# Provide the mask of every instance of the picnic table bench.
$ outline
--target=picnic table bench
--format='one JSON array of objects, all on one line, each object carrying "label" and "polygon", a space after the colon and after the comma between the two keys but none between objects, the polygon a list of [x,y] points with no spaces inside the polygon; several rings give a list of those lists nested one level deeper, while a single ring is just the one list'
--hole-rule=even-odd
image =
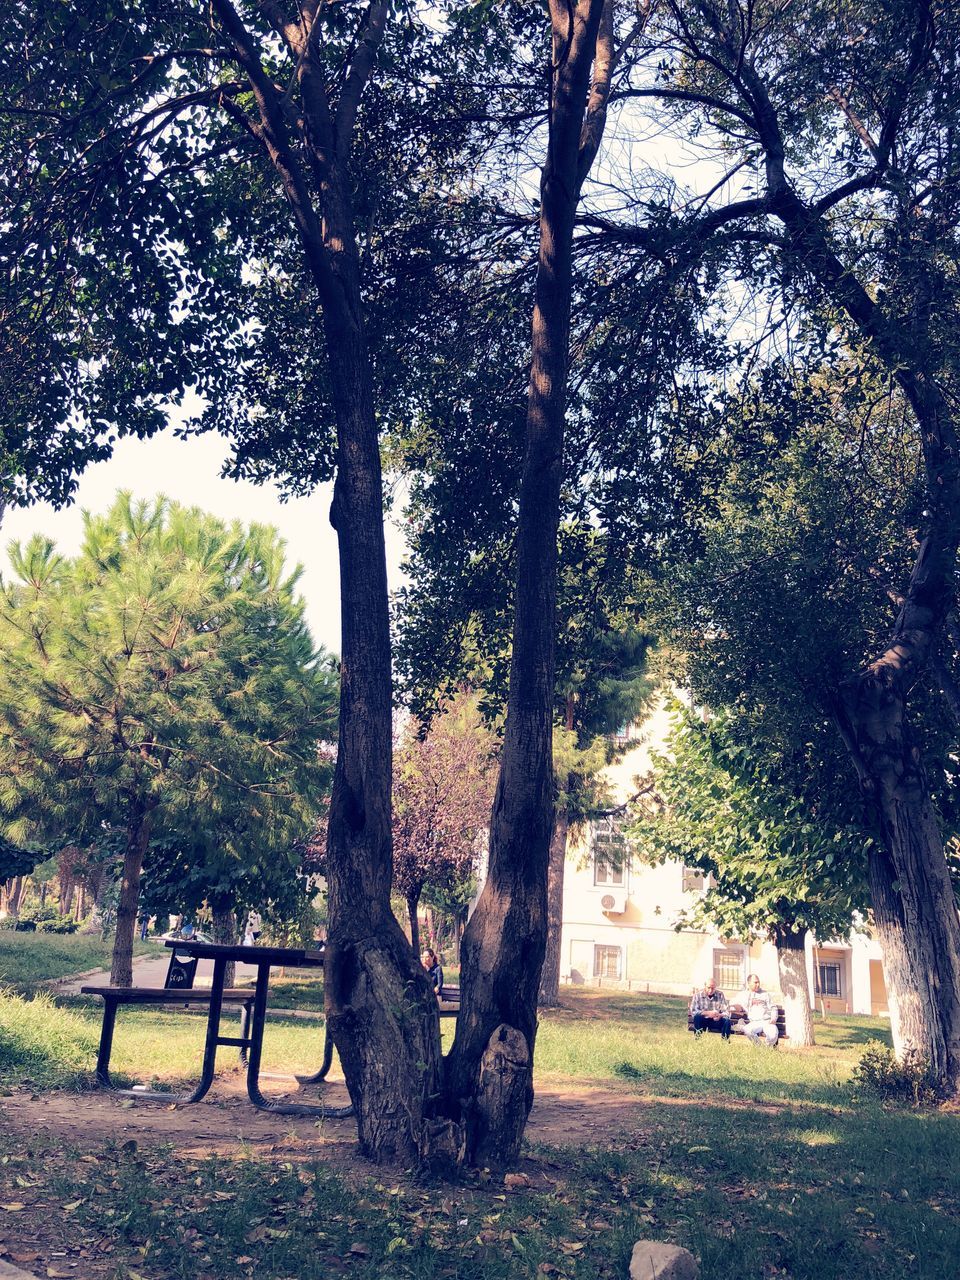
[{"label": "picnic table bench", "polygon": [[[742,1008],[736,1009],[731,1008],[729,1012],[731,1019],[731,1033],[743,1035],[747,1020],[746,1012]],[[780,1040],[789,1038],[787,1034],[784,1008],[780,1005],[773,1005],[776,1012],[775,1020],[778,1030]],[[693,1013],[688,1002],[687,1013],[687,1031],[694,1031],[693,1018]],[[705,1030],[718,1033],[721,1029],[719,1023],[708,1020]]]},{"label": "picnic table bench", "polygon": [[[81,993],[102,998],[105,1004],[95,1078],[102,1087],[120,1094],[153,1101],[188,1103],[198,1102],[207,1094],[215,1075],[216,1050],[220,1045],[239,1048],[241,1061],[247,1068],[247,1094],[257,1108],[281,1114],[312,1115],[332,1118],[352,1115],[352,1107],[325,1107],[312,1104],[268,1102],[260,1090],[259,1077],[270,968],[276,966],[319,968],[323,963],[323,948],[313,949],[221,945],[172,939],[165,944],[174,950],[164,988],[85,986]],[[128,1004],[171,1004],[207,1006],[207,1026],[200,1082],[191,1092],[179,1095],[142,1088],[118,1089],[111,1083],[109,1067],[117,1008]],[[233,961],[255,966],[258,972],[254,988],[226,988],[224,982],[226,966]],[[223,1004],[239,1004],[242,1010],[240,1036],[225,1036],[219,1031]],[[212,959],[215,966],[210,990],[191,987],[199,959]],[[321,1070],[310,1076],[297,1078],[301,1084],[323,1081],[332,1063],[333,1045],[327,1028]]]}]

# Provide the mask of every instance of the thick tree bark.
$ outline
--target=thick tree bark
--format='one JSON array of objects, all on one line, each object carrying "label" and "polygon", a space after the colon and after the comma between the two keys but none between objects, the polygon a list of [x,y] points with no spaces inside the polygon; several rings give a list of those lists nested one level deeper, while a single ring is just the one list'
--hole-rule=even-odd
[{"label": "thick tree bark", "polygon": [[810,1047],[815,1045],[815,1039],[806,966],[804,942],[807,930],[781,926],[775,932],[778,957],[778,969],[780,985],[784,997],[785,1019],[791,1042],[794,1046]]},{"label": "thick tree bark", "polygon": [[[873,904],[885,918],[885,934],[898,945],[889,962],[888,997],[900,1007],[898,1052],[915,1051],[927,1059],[943,1089],[960,1089],[960,921],[950,893],[942,842],[917,745],[909,741],[907,713],[910,691],[935,654],[946,615],[955,598],[955,572],[960,529],[960,451],[955,416],[940,377],[943,360],[930,336],[935,294],[930,265],[916,264],[914,305],[907,320],[899,290],[894,295],[897,309],[879,304],[836,251],[822,213],[803,199],[786,174],[786,148],[771,96],[752,59],[738,56],[733,82],[739,84],[764,152],[767,189],[764,206],[784,224],[792,248],[896,380],[916,419],[926,481],[924,523],[911,577],[885,651],[849,681],[842,692],[836,720],[856,767],[864,795],[875,810],[888,864],[878,882],[891,870],[890,889],[901,900]],[[918,75],[930,51],[930,12],[919,6],[913,44],[913,73]],[[739,36],[724,28],[717,10],[709,18],[730,52]]]},{"label": "thick tree bark", "polygon": [[26,877],[22,876],[13,877],[12,886],[9,892],[7,904],[9,914],[12,918],[18,919],[26,882]]},{"label": "thick tree bark", "polygon": [[60,878],[59,891],[59,910],[61,915],[66,915],[70,913],[73,903],[76,886],[76,881],[72,875],[63,874]]},{"label": "thick tree bark", "polygon": [[874,924],[882,952],[894,1047],[899,1057],[915,1056],[926,1060],[936,1081],[947,1091],[955,1091],[960,1083],[960,928],[939,826],[919,753],[910,747],[904,727],[902,697],[888,692],[883,681],[866,675],[849,688],[842,730],[860,771],[861,784],[877,815],[881,845],[870,854],[869,873]]},{"label": "thick tree bark", "polygon": [[325,973],[326,1013],[356,1114],[361,1152],[370,1158],[408,1161],[459,1158],[459,1140],[446,1120],[435,1125],[430,1118],[440,1091],[441,1062],[437,1004],[419,960],[391,911],[391,664],[378,431],[364,325],[349,168],[357,111],[383,36],[389,8],[375,0],[370,4],[334,109],[331,104],[323,35],[304,10],[301,24],[277,20],[277,34],[292,53],[301,96],[299,119],[292,123],[283,91],[261,63],[254,42],[230,0],[213,0],[213,5],[250,85],[258,116],[254,123],[226,96],[222,106],[259,140],[286,194],[321,304],[332,400],[337,429],[337,473],[330,519],[338,535],[342,638],[338,750],[329,815],[327,873],[329,915]]},{"label": "thick tree bark", "polygon": [[559,1004],[559,986],[561,963],[562,914],[565,865],[569,824],[569,815],[567,807],[557,810],[549,854],[547,898],[547,928],[546,947],[539,994],[539,1007],[544,1008],[556,1008]]},{"label": "thick tree bark", "polygon": [[149,844],[153,813],[151,808],[137,813],[128,830],[117,913],[110,979],[111,985],[129,987],[132,983],[132,955],[138,909],[140,881],[144,859]]},{"label": "thick tree bark", "polygon": [[[553,817],[552,725],[555,688],[555,620],[557,537],[567,384],[573,226],[581,185],[600,143],[613,56],[611,11],[608,6],[603,40],[598,43],[603,0],[577,0],[576,5],[550,0],[553,46],[548,152],[541,179],[540,241],[532,334],[532,358],[517,538],[517,574],[510,685],[501,765],[491,819],[488,874],[461,946],[461,1007],[454,1044],[447,1062],[448,1107],[465,1125],[466,1155],[471,1162],[500,1165],[516,1160],[533,1097],[532,1070],[537,1024],[536,1008],[547,930],[546,881]],[[594,55],[598,54],[589,106],[587,98]]]}]

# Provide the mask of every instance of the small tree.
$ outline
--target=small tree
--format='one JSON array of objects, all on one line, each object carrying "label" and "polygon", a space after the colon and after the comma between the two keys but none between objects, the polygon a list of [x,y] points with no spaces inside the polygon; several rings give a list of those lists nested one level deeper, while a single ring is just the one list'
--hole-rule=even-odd
[{"label": "small tree", "polygon": [[850,931],[855,910],[863,909],[868,899],[865,877],[867,852],[873,840],[835,794],[817,790],[773,751],[744,740],[743,728],[729,712],[720,712],[705,723],[679,706],[666,754],[656,759],[655,783],[659,804],[635,821],[633,831],[642,855],[653,861],[675,860],[698,868],[715,881],[682,921],[715,926],[724,936],[765,936],[777,944],[779,976],[795,1044],[814,1044],[804,946],[808,929],[823,939]]},{"label": "small tree", "polygon": [[136,503],[122,493],[106,517],[86,517],[85,543],[76,562],[66,562],[42,537],[12,551],[13,576],[0,597],[0,627],[8,657],[0,676],[0,755],[6,782],[2,798],[12,836],[23,837],[37,821],[59,821],[94,844],[106,829],[122,836],[123,848],[111,982],[129,986],[141,872],[154,838],[176,831],[207,832],[242,826],[253,844],[291,842],[308,829],[326,774],[317,766],[317,740],[332,734],[333,677],[317,660],[294,591],[296,575],[284,577],[282,544],[271,529],[245,529],[166,502]]},{"label": "small tree", "polygon": [[394,792],[394,886],[403,895],[409,914],[412,946],[420,951],[418,908],[425,886],[448,891],[470,878],[477,860],[478,844],[487,825],[495,780],[495,738],[483,724],[474,698],[462,693],[433,721],[424,736],[418,736],[411,725],[396,757]]}]

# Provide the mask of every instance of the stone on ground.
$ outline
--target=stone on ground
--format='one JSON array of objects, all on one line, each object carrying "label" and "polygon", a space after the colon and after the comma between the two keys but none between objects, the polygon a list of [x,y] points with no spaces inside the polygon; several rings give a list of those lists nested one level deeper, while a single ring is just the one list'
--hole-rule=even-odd
[{"label": "stone on ground", "polygon": [[699,1271],[696,1259],[688,1250],[659,1241],[641,1240],[635,1243],[632,1253],[628,1280],[698,1280]]}]

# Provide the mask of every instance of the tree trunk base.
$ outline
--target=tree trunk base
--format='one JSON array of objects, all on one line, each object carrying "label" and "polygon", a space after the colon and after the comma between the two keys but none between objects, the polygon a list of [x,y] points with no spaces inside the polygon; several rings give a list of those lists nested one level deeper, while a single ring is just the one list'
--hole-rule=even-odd
[{"label": "tree trunk base", "polygon": [[516,1028],[500,1024],[491,1036],[481,1060],[476,1095],[471,1101],[471,1164],[501,1166],[515,1163],[519,1155],[525,1125],[532,1103],[532,1055],[526,1037]]}]

